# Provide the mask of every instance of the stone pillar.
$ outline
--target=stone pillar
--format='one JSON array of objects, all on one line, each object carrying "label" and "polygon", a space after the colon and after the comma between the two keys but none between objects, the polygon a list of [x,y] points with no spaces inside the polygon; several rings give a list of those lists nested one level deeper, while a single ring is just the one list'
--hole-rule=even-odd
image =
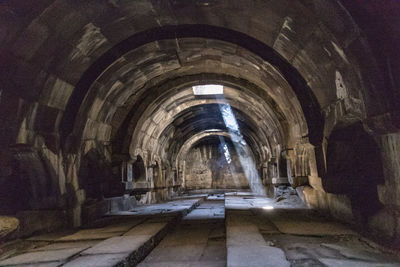
[{"label": "stone pillar", "polygon": [[376,136],[377,142],[380,146],[385,182],[385,183],[377,186],[379,199],[384,206],[384,208],[370,219],[369,223],[372,229],[377,229],[384,233],[393,242],[400,244],[400,132],[387,134]]},{"label": "stone pillar", "polygon": [[277,169],[276,160],[275,158],[271,158],[269,162],[268,162],[263,165],[263,169],[265,173],[265,177],[264,181],[265,189],[267,197],[274,197],[275,189],[273,183],[273,179],[277,177]]},{"label": "stone pillar", "polygon": [[133,176],[132,165],[132,161],[130,160],[128,161],[123,161],[121,165],[121,176],[122,174],[121,180],[125,185],[125,190],[129,190],[133,189]]}]

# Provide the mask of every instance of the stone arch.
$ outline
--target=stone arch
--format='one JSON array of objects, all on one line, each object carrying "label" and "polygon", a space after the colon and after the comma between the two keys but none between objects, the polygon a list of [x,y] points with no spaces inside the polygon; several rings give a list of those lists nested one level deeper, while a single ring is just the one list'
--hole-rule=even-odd
[{"label": "stone arch", "polygon": [[138,33],[128,38],[115,46],[99,58],[89,68],[82,76],[71,96],[65,113],[69,115],[63,117],[60,127],[64,139],[72,132],[74,123],[80,107],[91,86],[95,80],[101,73],[104,70],[121,56],[126,53],[140,46],[153,41],[178,38],[195,37],[215,39],[233,43],[243,47],[256,54],[268,62],[279,70],[293,89],[299,101],[309,127],[309,135],[310,143],[319,145],[322,140],[324,120],[320,112],[320,106],[313,92],[297,69],[288,62],[272,48],[258,40],[243,33],[220,27],[208,25],[194,25],[171,25],[153,29]]}]

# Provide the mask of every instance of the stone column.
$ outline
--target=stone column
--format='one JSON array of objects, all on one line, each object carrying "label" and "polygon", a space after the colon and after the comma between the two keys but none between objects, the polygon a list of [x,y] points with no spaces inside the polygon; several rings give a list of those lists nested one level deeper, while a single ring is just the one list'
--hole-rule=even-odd
[{"label": "stone column", "polygon": [[376,156],[381,156],[382,160],[385,182],[384,184],[377,186],[378,194],[380,201],[385,207],[381,210],[370,219],[369,224],[372,229],[378,229],[394,242],[400,245],[400,132],[384,134],[375,137],[380,147],[381,155]]}]

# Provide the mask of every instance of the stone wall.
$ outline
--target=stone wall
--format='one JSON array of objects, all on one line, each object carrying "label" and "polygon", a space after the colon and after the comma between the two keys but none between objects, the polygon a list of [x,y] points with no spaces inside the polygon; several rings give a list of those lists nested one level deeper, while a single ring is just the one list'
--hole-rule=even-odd
[{"label": "stone wall", "polygon": [[[224,153],[224,146],[221,144],[203,144],[194,147],[190,150],[186,158],[185,181],[185,185],[186,189],[224,189],[245,188],[249,188],[249,184],[240,162],[239,158],[233,146],[229,145],[229,153],[228,160]],[[228,161],[232,161],[229,164]]]}]

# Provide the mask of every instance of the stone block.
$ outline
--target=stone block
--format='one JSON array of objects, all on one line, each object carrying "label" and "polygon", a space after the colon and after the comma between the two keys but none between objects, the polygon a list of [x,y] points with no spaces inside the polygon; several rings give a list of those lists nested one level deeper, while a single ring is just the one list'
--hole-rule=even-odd
[{"label": "stone block", "polygon": [[18,231],[20,236],[28,236],[36,232],[48,232],[57,230],[67,226],[66,212],[59,210],[46,210],[40,211],[32,210],[30,211],[26,211],[18,212],[16,215],[20,222],[20,227]]},{"label": "stone block", "polygon": [[247,245],[251,244],[255,246],[261,246],[265,245],[265,241],[261,234],[259,232],[259,228],[255,225],[251,224],[251,225],[229,226],[227,228],[227,245],[228,247],[235,246],[241,246],[245,247]]},{"label": "stone block", "polygon": [[33,265],[34,264],[39,265],[51,262],[57,262],[58,265],[64,262],[69,258],[78,253],[83,249],[81,248],[68,248],[70,249],[65,249],[46,251],[31,252],[23,254],[1,261],[0,260],[0,265],[20,265],[29,264]]},{"label": "stone block", "polygon": [[98,240],[102,240],[120,235],[123,233],[121,232],[104,232],[100,230],[96,231],[97,230],[81,230],[71,235],[65,236],[57,240],[58,241],[62,242],[71,241],[79,241]]},{"label": "stone block", "polygon": [[40,96],[40,103],[47,106],[55,108],[60,110],[64,110],[73,91],[74,87],[70,84],[56,77],[51,75],[46,81],[46,82]]},{"label": "stone block", "polygon": [[176,246],[159,246],[154,249],[146,258],[143,263],[145,264],[158,262],[160,265],[162,261],[163,262],[177,261],[177,260],[185,262],[199,261],[201,257],[203,251],[207,244],[181,244]]},{"label": "stone block", "polygon": [[332,266],[355,267],[360,266],[371,267],[380,266],[389,267],[393,267],[398,266],[398,264],[392,263],[385,263],[367,262],[359,260],[349,259],[337,259],[323,258],[317,259],[324,264],[326,266]]},{"label": "stone block", "polygon": [[57,128],[59,124],[62,114],[61,110],[47,106],[41,105],[39,105],[37,109],[36,114],[34,126],[34,130],[43,133],[53,133]]},{"label": "stone block", "polygon": [[108,210],[107,203],[106,201],[97,201],[97,202],[91,205],[83,205],[82,208],[82,220],[83,224],[85,224],[96,220],[100,218],[106,214]]},{"label": "stone block", "polygon": [[266,267],[289,267],[291,263],[287,261],[284,253],[281,249],[274,247],[264,245],[264,246],[255,245],[247,244],[247,246],[228,246],[227,251],[228,251],[227,258],[227,266],[232,267],[246,266],[253,267],[265,266]]},{"label": "stone block", "polygon": [[344,225],[337,222],[333,222],[321,220],[308,220],[300,219],[295,217],[291,218],[278,218],[272,217],[271,220],[280,232],[287,234],[304,235],[322,236],[333,235],[356,235],[356,233],[348,227]]},{"label": "stone block", "polygon": [[17,218],[9,216],[0,216],[0,240],[2,240],[17,229],[19,226],[19,221]]},{"label": "stone block", "polygon": [[100,267],[104,267],[115,266],[119,263],[125,261],[125,260],[129,254],[127,253],[118,253],[114,254],[88,255],[81,256],[69,262],[62,266],[71,267],[93,266]]},{"label": "stone block", "polygon": [[368,223],[369,227],[371,227],[375,233],[376,234],[381,235],[386,239],[393,239],[397,233],[396,232],[397,227],[398,223],[394,212],[389,209],[383,209],[371,217]]},{"label": "stone block", "polygon": [[133,252],[138,249],[151,239],[153,237],[150,235],[142,235],[138,236],[119,236],[110,238],[106,240],[83,252],[82,255],[87,255],[108,254],[128,254]]},{"label": "stone block", "polygon": [[143,223],[139,225],[130,230],[126,233],[125,232],[124,236],[133,236],[144,235],[148,236],[149,235],[154,236],[159,232],[166,227],[167,223]]},{"label": "stone block", "polygon": [[88,19],[83,13],[83,12],[77,9],[72,5],[68,2],[62,1],[53,1],[53,2],[40,16],[40,20],[42,23],[47,25],[54,30],[53,34],[57,34],[59,40],[71,40],[76,33],[87,23]]},{"label": "stone block", "polygon": [[31,59],[36,52],[40,47],[46,41],[50,34],[49,28],[44,24],[38,20],[34,20],[24,31],[20,36],[16,43],[13,47],[14,53],[18,56],[23,58],[27,60]]},{"label": "stone block", "polygon": [[[56,250],[80,248],[82,250],[86,249],[98,243],[100,241],[80,241],[76,242],[57,242],[53,243],[49,245],[39,247],[31,250],[32,251],[49,251]],[[54,242],[54,238],[50,241]],[[38,241],[38,238],[33,240]],[[46,239],[49,241],[50,239]],[[34,239],[29,239],[32,240]]]}]

